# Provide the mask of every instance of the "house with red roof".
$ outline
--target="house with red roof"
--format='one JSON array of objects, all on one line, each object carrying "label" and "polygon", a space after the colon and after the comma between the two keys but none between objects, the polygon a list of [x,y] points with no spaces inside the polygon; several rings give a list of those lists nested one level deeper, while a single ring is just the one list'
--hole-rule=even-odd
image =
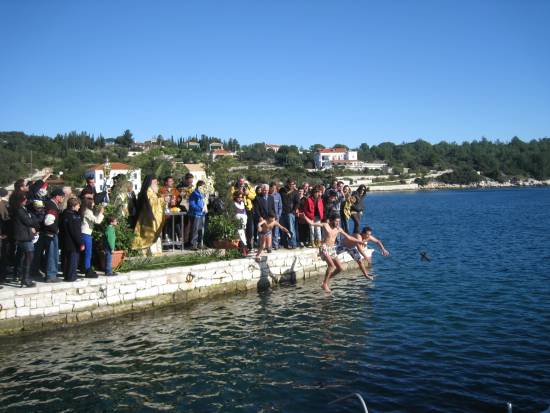
[{"label": "house with red roof", "polygon": [[315,152],[314,157],[315,167],[318,169],[325,169],[332,168],[334,162],[343,161],[357,162],[357,151],[353,151],[342,147],[332,148],[319,149]]}]

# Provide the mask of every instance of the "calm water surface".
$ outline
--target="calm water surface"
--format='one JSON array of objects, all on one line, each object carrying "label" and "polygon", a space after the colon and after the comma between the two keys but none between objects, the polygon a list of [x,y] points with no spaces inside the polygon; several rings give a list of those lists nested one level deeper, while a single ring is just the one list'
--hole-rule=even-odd
[{"label": "calm water surface", "polygon": [[[0,340],[0,410],[28,412],[53,411],[89,411],[284,412],[360,411],[353,401],[331,409],[326,403],[350,392],[361,392],[371,412],[504,412],[505,401],[514,403],[514,412],[542,412],[550,402],[550,189],[526,189],[518,190],[375,194],[368,197],[366,219],[393,255],[387,259],[375,254],[376,281],[367,282],[354,270],[338,277],[333,284],[333,297],[321,292],[318,279],[281,287],[262,294],[254,292],[141,315],[36,336]],[[426,250],[433,261],[421,262],[418,252]]]}]

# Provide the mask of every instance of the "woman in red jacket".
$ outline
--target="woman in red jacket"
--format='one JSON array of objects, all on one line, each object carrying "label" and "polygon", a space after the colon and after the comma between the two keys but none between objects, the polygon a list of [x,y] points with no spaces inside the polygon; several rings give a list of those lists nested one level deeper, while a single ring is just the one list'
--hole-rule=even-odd
[{"label": "woman in red jacket", "polygon": [[[313,190],[311,196],[309,196],[304,204],[303,212],[308,218],[316,223],[321,222],[324,218],[324,207],[322,199],[320,187],[316,186]],[[322,237],[321,228],[316,226],[310,225],[310,239],[315,247],[319,247],[322,241]]]}]

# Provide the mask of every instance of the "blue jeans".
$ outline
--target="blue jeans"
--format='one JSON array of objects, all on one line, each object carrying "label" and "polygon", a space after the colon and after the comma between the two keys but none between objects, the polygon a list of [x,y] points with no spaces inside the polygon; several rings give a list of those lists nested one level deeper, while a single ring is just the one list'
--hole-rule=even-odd
[{"label": "blue jeans", "polygon": [[56,233],[50,240],[49,247],[47,253],[47,260],[46,277],[52,279],[56,278],[59,270],[59,253],[58,236]]},{"label": "blue jeans", "polygon": [[194,218],[193,216],[193,221],[191,237],[191,241],[192,247],[197,247],[198,242],[199,238],[199,231],[203,231],[205,217],[203,216],[195,216]]},{"label": "blue jeans", "polygon": [[107,246],[106,245],[104,249],[105,257],[105,275],[110,275],[113,273],[112,268],[112,253],[111,249]]},{"label": "blue jeans", "polygon": [[294,213],[283,213],[282,218],[283,223],[281,224],[285,227],[292,233],[292,237],[289,239],[287,236],[283,237],[283,245],[290,247],[297,247],[298,244],[296,226],[296,219]]},{"label": "blue jeans", "polygon": [[274,227],[272,231],[272,247],[274,248],[278,248],[280,239],[280,232],[279,227]]},{"label": "blue jeans", "polygon": [[350,234],[352,232],[349,230],[349,226],[351,219],[346,219],[346,218],[342,216],[341,219],[341,227],[346,233]]},{"label": "blue jeans", "polygon": [[81,241],[84,245],[85,246],[84,255],[84,269],[86,273],[91,267],[92,251],[92,236],[87,234],[82,234],[81,237]]}]

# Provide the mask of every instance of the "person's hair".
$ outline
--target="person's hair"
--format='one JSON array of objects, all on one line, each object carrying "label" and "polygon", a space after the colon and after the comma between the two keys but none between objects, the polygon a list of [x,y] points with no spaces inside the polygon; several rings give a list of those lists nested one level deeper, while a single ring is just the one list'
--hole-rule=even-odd
[{"label": "person's hair", "polygon": [[311,191],[312,194],[316,193],[320,193],[321,192],[321,188],[319,186],[315,186]]},{"label": "person's hair", "polygon": [[196,188],[200,188],[198,187],[205,185],[205,181],[201,180],[199,180],[196,185]]},{"label": "person's hair", "polygon": [[166,177],[165,177],[164,181],[165,185],[167,183],[169,179],[173,179],[173,176],[168,176]]},{"label": "person's hair", "polygon": [[289,178],[288,178],[286,182],[286,183],[290,185],[290,184],[295,183],[296,183],[295,179]]},{"label": "person's hair", "polygon": [[108,221],[110,225],[111,224],[117,220],[117,217],[114,215],[110,215],[112,216],[108,216],[107,221]]},{"label": "person's hair", "polygon": [[87,181],[85,182],[88,182],[92,180],[95,180],[95,176],[86,176],[85,180]]},{"label": "person's hair", "polygon": [[238,192],[235,192],[233,196],[234,201],[235,200],[239,198],[243,198],[243,197],[242,193]]},{"label": "person's hair", "polygon": [[344,185],[343,190],[346,188],[348,188],[350,191],[351,189],[349,185]]},{"label": "person's hair", "polygon": [[93,203],[94,203],[93,199],[85,198],[83,198],[83,201],[81,205],[80,213],[83,218],[87,209],[90,209],[90,211],[93,207]]},{"label": "person's hair", "polygon": [[17,179],[14,184],[14,191],[20,191],[21,188],[25,186],[25,179],[21,178],[19,179]]},{"label": "person's hair", "polygon": [[357,192],[359,192],[363,191],[367,192],[367,188],[364,184],[360,184],[357,190]]},{"label": "person's hair", "polygon": [[277,183],[273,181],[271,183],[270,181],[269,187],[276,187],[277,185]]},{"label": "person's hair", "polygon": [[333,221],[341,217],[336,213],[331,213],[328,218],[331,221]]},{"label": "person's hair", "polygon": [[372,232],[372,228],[368,226],[366,226],[362,229],[361,234],[365,234],[370,231],[371,232]]},{"label": "person's hair", "polygon": [[81,192],[80,197],[83,198],[87,195],[92,195],[93,197],[93,191],[88,188],[84,188]]},{"label": "person's hair", "polygon": [[327,195],[327,197],[335,197],[337,196],[337,192],[333,190],[330,190]]},{"label": "person's hair", "polygon": [[276,217],[274,213],[272,212],[270,212],[267,217],[270,218],[271,218],[275,219]]},{"label": "person's hair", "polygon": [[68,199],[67,204],[67,209],[71,209],[75,207],[75,206],[80,204],[80,200],[79,199],[75,197],[72,197]]},{"label": "person's hair", "polygon": [[239,189],[239,182],[242,178],[243,182],[243,186],[246,186],[247,184],[244,176],[240,176],[238,177],[237,178],[235,182],[234,187],[235,188]]},{"label": "person's hair", "polygon": [[340,180],[338,182],[337,180],[337,185],[338,185],[342,184],[343,186],[344,182]]},{"label": "person's hair", "polygon": [[186,180],[190,178],[194,178],[194,175],[188,172],[188,173],[185,174],[184,179]]}]

